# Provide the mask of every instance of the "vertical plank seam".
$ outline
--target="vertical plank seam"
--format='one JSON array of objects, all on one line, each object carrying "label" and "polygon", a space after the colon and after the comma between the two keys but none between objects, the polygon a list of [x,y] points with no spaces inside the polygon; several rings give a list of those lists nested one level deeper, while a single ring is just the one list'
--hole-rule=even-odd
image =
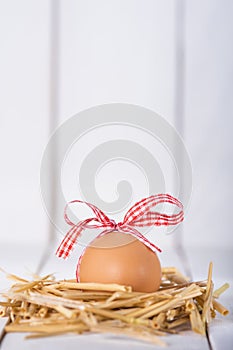
[{"label": "vertical plank seam", "polygon": [[[49,110],[49,121],[48,126],[49,136],[52,134],[58,125],[59,121],[59,102],[60,80],[60,39],[61,13],[60,9],[61,5],[60,0],[50,0],[50,21],[49,26],[50,32],[49,55],[49,66],[50,74],[49,83],[50,87]],[[49,258],[49,256],[54,245],[56,240],[56,232],[55,225],[51,222],[49,217],[48,219],[47,226],[47,242],[36,270],[36,273],[39,274],[45,265]],[[53,149],[53,160],[50,166],[50,180],[50,197],[52,212],[52,218],[55,218],[57,213],[57,198],[56,191],[57,175],[55,172],[55,166],[57,157],[58,147],[57,143]]]},{"label": "vertical plank seam", "polygon": [[[184,138],[184,119],[185,97],[185,49],[186,51],[185,42],[185,14],[186,10],[185,5],[185,0],[177,0],[175,4],[175,82],[174,89],[175,87],[174,98],[175,129],[176,128],[182,138]],[[183,239],[183,226],[181,225],[177,228],[177,233],[173,239],[174,245],[174,249],[184,268],[186,275],[192,278],[192,273],[189,260],[184,248]],[[183,158],[183,154],[176,154],[176,158],[180,160],[182,172],[184,171],[183,169],[184,165]],[[179,152],[175,144],[175,153]],[[184,199],[180,197],[181,201]]]}]

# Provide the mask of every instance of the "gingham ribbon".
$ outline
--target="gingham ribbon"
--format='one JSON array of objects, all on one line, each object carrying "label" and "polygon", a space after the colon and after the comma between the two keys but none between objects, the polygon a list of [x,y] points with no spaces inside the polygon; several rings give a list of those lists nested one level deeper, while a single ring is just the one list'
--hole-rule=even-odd
[{"label": "gingham ribbon", "polygon": [[[65,259],[67,258],[77,242],[78,238],[84,229],[105,229],[96,237],[99,237],[113,231],[118,231],[126,233],[129,233],[134,236],[146,245],[150,249],[155,252],[156,250],[161,251],[161,250],[140,233],[135,227],[170,225],[175,225],[183,221],[184,217],[183,206],[181,202],[177,199],[168,194],[158,194],[142,199],[131,207],[126,213],[122,222],[117,223],[111,219],[98,208],[90,203],[78,200],[74,200],[68,203],[65,208],[64,215],[65,220],[71,227],[65,237],[56,251],[56,255]],[[71,221],[68,216],[67,213],[68,206],[74,203],[81,203],[86,205],[91,208],[95,216],[84,220],[76,224]],[[180,209],[178,213],[169,215],[151,210],[160,203],[168,203],[176,206]]]}]

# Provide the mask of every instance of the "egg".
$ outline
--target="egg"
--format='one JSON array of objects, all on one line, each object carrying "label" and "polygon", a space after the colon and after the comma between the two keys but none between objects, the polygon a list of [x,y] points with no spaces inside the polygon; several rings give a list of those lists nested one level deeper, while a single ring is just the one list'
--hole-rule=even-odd
[{"label": "egg", "polygon": [[149,248],[136,238],[129,234],[118,232],[110,232],[103,236],[95,239],[86,249],[83,255],[80,263],[79,272],[77,268],[77,274],[79,274],[79,281],[82,282],[109,283],[114,283],[132,286],[133,291],[142,292],[153,292],[159,289],[161,281],[161,265],[156,253],[152,252]]}]

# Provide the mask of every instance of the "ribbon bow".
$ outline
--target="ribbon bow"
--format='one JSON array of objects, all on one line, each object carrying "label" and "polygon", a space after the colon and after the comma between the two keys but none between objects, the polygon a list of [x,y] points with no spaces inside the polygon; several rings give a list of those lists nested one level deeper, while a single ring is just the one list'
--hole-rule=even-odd
[{"label": "ribbon bow", "polygon": [[[104,231],[100,233],[97,237],[103,236],[103,235],[113,231],[118,231],[126,233],[129,233],[138,239],[154,252],[157,250],[161,252],[161,250],[140,233],[135,227],[170,225],[175,225],[183,221],[184,217],[183,206],[181,202],[177,199],[168,194],[158,194],[143,199],[133,205],[126,213],[122,222],[117,223],[111,219],[98,208],[90,203],[78,200],[73,200],[66,205],[64,212],[64,217],[66,221],[71,227],[55,253],[59,257],[67,258],[77,242],[78,238],[84,229],[95,229],[104,228]],[[70,220],[67,214],[67,209],[69,205],[75,203],[82,203],[90,207],[95,215],[94,217],[83,220],[76,224]],[[172,214],[170,215],[153,211],[150,209],[161,203],[169,203],[178,207],[181,210],[176,214]]]}]

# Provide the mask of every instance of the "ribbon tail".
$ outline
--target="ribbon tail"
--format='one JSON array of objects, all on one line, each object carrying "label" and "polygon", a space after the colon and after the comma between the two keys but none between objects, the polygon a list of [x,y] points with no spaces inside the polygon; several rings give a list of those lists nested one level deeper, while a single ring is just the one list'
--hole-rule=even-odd
[{"label": "ribbon tail", "polygon": [[77,239],[78,237],[81,233],[83,229],[82,227],[74,225],[68,232],[62,241],[58,248],[56,252],[56,256],[61,257],[64,259],[68,258],[71,252],[74,248],[75,244],[77,243]]},{"label": "ribbon tail", "polygon": [[137,235],[138,240],[145,244],[148,248],[154,252],[159,251],[157,252],[162,252],[162,250],[157,246],[151,242],[144,236],[139,233],[139,235]]},{"label": "ribbon tail", "polygon": [[89,218],[87,219],[82,221],[77,224],[72,224],[72,227],[68,232],[59,246],[56,252],[56,255],[65,259],[69,256],[72,251],[73,250],[78,238],[84,229],[89,228],[96,228],[103,227],[100,225],[88,225],[90,222],[95,221],[99,221],[95,218]]}]

